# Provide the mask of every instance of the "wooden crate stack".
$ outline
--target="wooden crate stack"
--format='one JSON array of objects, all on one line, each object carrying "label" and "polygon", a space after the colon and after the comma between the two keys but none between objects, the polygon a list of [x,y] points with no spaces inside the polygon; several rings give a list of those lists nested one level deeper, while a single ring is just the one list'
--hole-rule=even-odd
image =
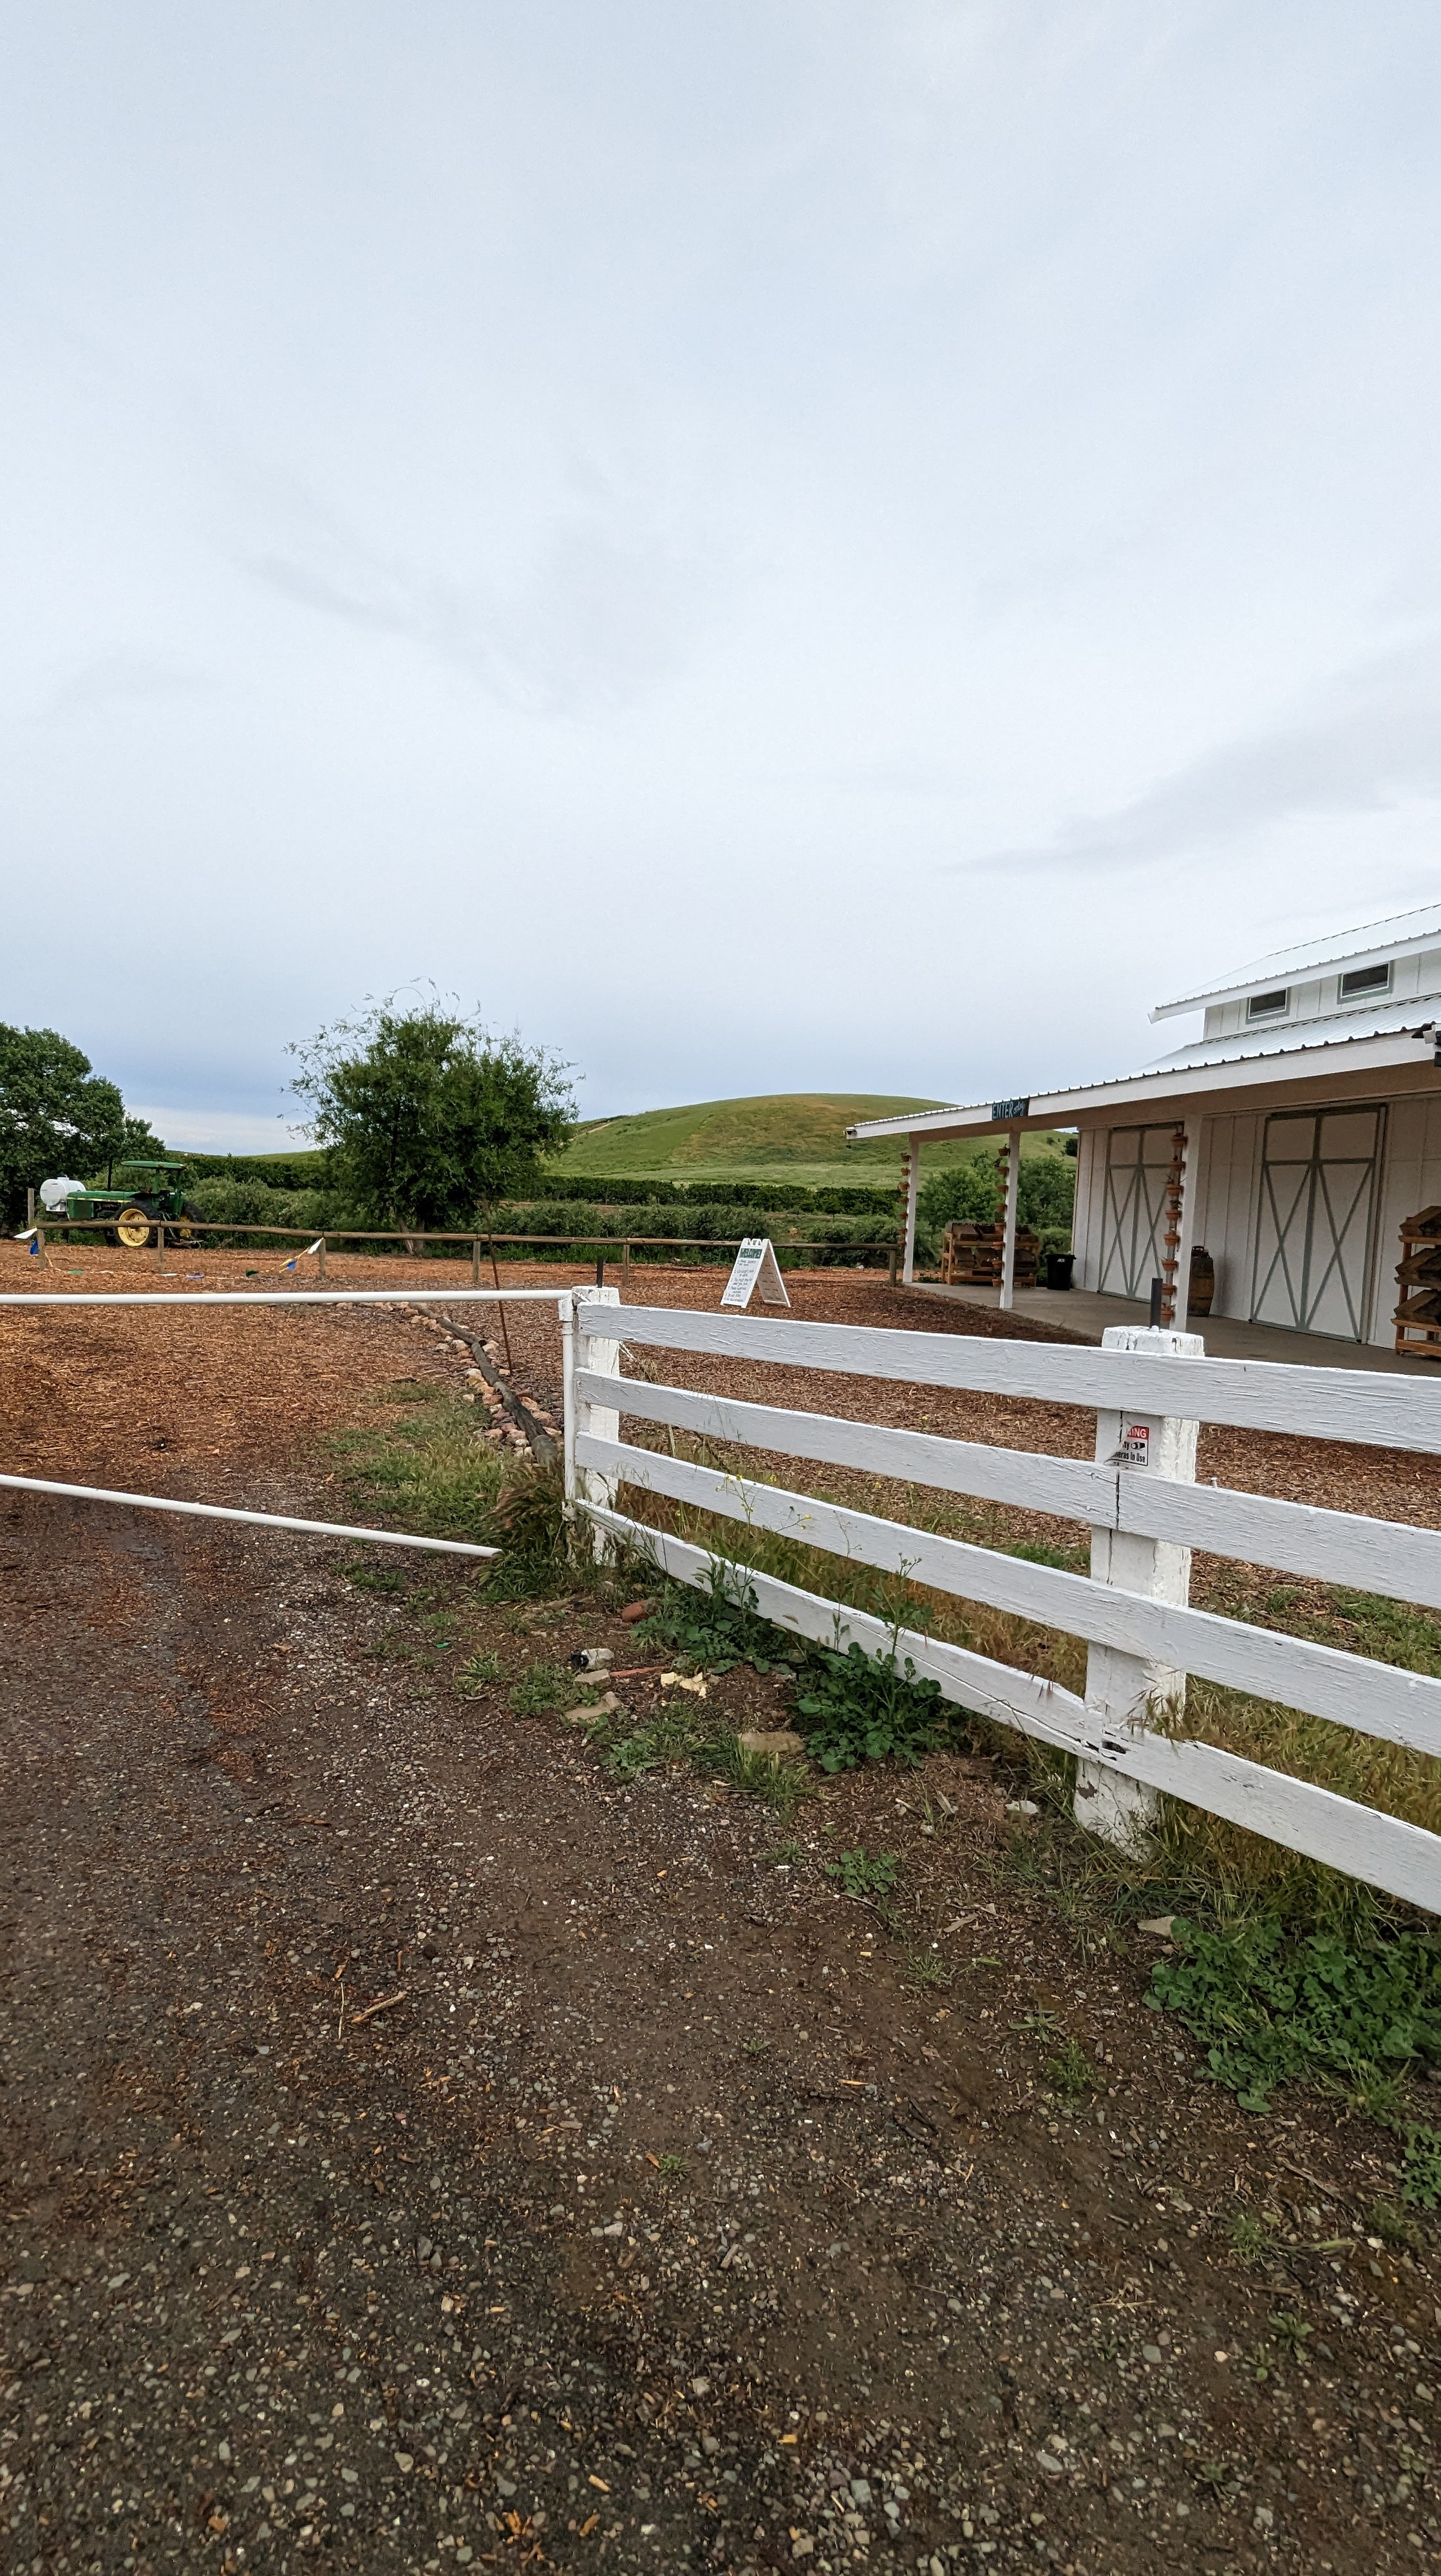
[{"label": "wooden crate stack", "polygon": [[1432,1206],[1403,1221],[1399,1231],[1403,1257],[1394,1272],[1401,1292],[1394,1315],[1395,1350],[1441,1361],[1441,1206]]},{"label": "wooden crate stack", "polygon": [[[941,1283],[1000,1286],[1004,1246],[1003,1224],[952,1220],[945,1228],[942,1250]],[[1013,1284],[1018,1288],[1036,1286],[1040,1250],[1039,1239],[1029,1228],[1017,1227]]]}]

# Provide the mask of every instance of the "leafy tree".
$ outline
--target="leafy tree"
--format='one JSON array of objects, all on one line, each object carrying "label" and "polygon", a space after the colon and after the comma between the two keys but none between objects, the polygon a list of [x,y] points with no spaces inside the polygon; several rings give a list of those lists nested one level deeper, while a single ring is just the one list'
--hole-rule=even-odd
[{"label": "leafy tree", "polygon": [[545,1049],[525,1047],[517,1037],[493,1039],[477,1018],[464,1018],[436,997],[423,1007],[399,1012],[393,995],[354,1020],[339,1022],[292,1050],[302,1067],[291,1087],[311,1106],[310,1134],[330,1151],[330,1176],[357,1211],[376,1224],[439,1230],[468,1227],[496,1199],[535,1187],[543,1156],[558,1151],[571,1133],[574,1104],[563,1063]]},{"label": "leafy tree", "polygon": [[927,1237],[938,1237],[945,1225],[954,1219],[982,1223],[995,1222],[1000,1210],[996,1156],[982,1152],[953,1168],[935,1171],[923,1185],[918,1198],[918,1220]]},{"label": "leafy tree", "polygon": [[95,1074],[84,1052],[53,1030],[19,1028],[0,1023],[0,1203],[7,1225],[23,1219],[26,1191],[57,1175],[79,1176],[124,1153],[127,1123],[119,1088]]},{"label": "leafy tree", "polygon": [[[945,1224],[954,1219],[976,1222],[996,1222],[1002,1214],[995,1156],[982,1152],[954,1169],[935,1172],[923,1186],[918,1199],[918,1224],[928,1240],[936,1243]],[[1068,1229],[1073,1215],[1077,1168],[1073,1159],[1043,1154],[1021,1158],[1018,1191],[1019,1222],[1039,1232]]]}]

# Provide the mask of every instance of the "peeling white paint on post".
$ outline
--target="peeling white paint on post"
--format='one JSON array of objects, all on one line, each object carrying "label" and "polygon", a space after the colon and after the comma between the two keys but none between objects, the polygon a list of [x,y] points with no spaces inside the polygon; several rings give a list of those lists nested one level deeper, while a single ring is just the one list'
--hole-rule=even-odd
[{"label": "peeling white paint on post", "polygon": [[1005,1202],[1001,1277],[999,1305],[1003,1311],[1012,1310],[1014,1302],[1014,1283],[1021,1140],[1021,1130],[1013,1127],[1007,1134],[1007,1182]]},{"label": "peeling white paint on post", "polygon": [[[1185,1674],[1151,1659],[1093,1643],[1088,1650],[1085,1699],[1089,1740],[1118,1749],[1147,1734],[1161,1709],[1177,1709],[1184,1700]],[[1097,1414],[1096,1463],[1115,1466],[1122,1475],[1194,1483],[1199,1423],[1176,1416],[1102,1410]],[[1190,1547],[1093,1524],[1090,1573],[1094,1582],[1183,1607],[1189,1602]],[[1126,1850],[1143,1849],[1160,1810],[1159,1792],[1097,1760],[1077,1762],[1074,1813],[1084,1828]],[[1204,1357],[1203,1338],[1180,1331],[1126,1326],[1107,1328],[1101,1348],[1179,1359]]]},{"label": "peeling white paint on post", "polygon": [[904,1252],[902,1276],[905,1283],[912,1283],[914,1276],[914,1259],[919,1183],[919,1141],[914,1135],[909,1138],[906,1167],[906,1202]]},{"label": "peeling white paint on post", "polygon": [[[617,1407],[597,1404],[592,1397],[575,1392],[575,1400],[567,1407],[572,1486],[580,1501],[602,1511],[615,1511],[618,1488],[617,1477],[589,1469],[574,1470],[574,1441],[579,1433],[610,1442],[619,1440],[620,1413]],[[574,1366],[575,1380],[583,1373],[615,1379],[620,1377],[621,1343],[617,1337],[594,1337],[587,1329],[587,1314],[600,1304],[613,1309],[621,1304],[619,1287],[603,1286],[575,1294]],[[611,1542],[599,1525],[593,1534],[597,1561],[607,1558]]]}]

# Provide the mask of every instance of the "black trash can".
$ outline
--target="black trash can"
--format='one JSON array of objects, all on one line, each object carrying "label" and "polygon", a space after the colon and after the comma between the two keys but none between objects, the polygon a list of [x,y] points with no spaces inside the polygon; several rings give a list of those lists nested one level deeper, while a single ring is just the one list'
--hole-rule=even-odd
[{"label": "black trash can", "polygon": [[1050,1249],[1046,1255],[1046,1286],[1049,1290],[1068,1291],[1073,1288],[1073,1277],[1076,1257],[1074,1253]]}]

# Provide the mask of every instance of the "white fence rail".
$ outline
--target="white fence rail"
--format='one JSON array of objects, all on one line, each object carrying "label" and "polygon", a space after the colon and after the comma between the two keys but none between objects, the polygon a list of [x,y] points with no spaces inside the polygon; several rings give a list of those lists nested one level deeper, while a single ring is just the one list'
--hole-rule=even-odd
[{"label": "white fence rail", "polygon": [[[617,1509],[623,1483],[1085,1639],[1089,1649],[1085,1698],[1001,1662],[917,1633],[902,1633],[897,1648],[951,1700],[1077,1756],[1077,1816],[1093,1829],[1125,1842],[1144,1832],[1163,1790],[1426,1908],[1441,1913],[1441,1837],[1288,1775],[1170,1732],[1190,1673],[1430,1756],[1441,1756],[1441,1681],[1188,1605],[1191,1547],[1441,1608],[1441,1532],[1194,1483],[1196,1425],[1205,1420],[1312,1438],[1441,1451],[1441,1385],[1405,1377],[1206,1359],[1196,1336],[1121,1329],[1095,1349],[630,1307],[577,1291],[565,1373],[568,1489],[605,1544],[623,1539],[689,1582],[705,1582],[711,1555]],[[1084,1407],[1098,1416],[1095,1460],[1051,1457],[619,1377],[621,1342],[803,1369],[996,1393]],[[696,1436],[1075,1519],[1092,1531],[1091,1575],[1073,1574],[621,1439],[621,1414]],[[761,1610],[798,1634],[876,1649],[891,1639],[884,1623],[757,1572],[751,1578]]]}]

